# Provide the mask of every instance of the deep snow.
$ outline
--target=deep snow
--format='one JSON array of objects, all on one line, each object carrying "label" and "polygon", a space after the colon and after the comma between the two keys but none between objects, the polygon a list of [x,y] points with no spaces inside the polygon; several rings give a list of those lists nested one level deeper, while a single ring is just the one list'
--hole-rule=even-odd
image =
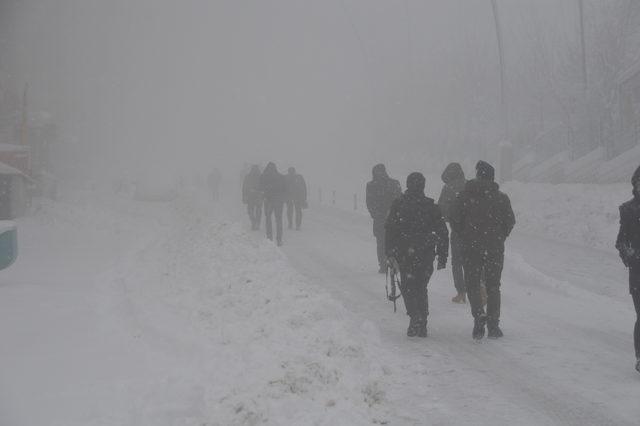
[{"label": "deep snow", "polygon": [[529,185],[511,183],[505,186],[518,215],[517,231],[509,243],[504,279],[503,340],[472,343],[469,307],[450,304],[453,293],[449,270],[436,273],[430,285],[430,335],[426,340],[405,338],[406,317],[384,300],[384,279],[372,270],[375,256],[369,221],[360,214],[317,205],[307,212],[302,232],[286,232],[283,251],[248,229],[242,210],[212,205],[196,192],[188,191],[172,203],[142,203],[96,190],[67,190],[60,202],[38,201],[35,214],[19,221],[20,257],[13,267],[0,273],[0,328],[3,338],[0,355],[0,425],[113,425],[396,424],[635,424],[639,414],[636,403],[637,375],[633,370],[631,335],[633,313],[623,270],[611,247],[617,224],[617,204],[627,199],[628,186]]}]

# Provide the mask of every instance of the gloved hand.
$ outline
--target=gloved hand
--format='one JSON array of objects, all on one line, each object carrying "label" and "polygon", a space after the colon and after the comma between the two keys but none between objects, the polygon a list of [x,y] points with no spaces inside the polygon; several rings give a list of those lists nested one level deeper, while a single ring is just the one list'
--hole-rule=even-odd
[{"label": "gloved hand", "polygon": [[623,246],[619,253],[620,256],[623,262],[626,267],[629,267],[630,261],[636,257],[636,252],[632,247],[628,246]]},{"label": "gloved hand", "polygon": [[445,259],[441,259],[439,256],[437,264],[437,270],[441,270],[446,268],[447,261],[446,257]]},{"label": "gloved hand", "polygon": [[636,255],[635,251],[632,247],[628,246],[624,246],[622,250],[623,252],[623,254],[626,259],[630,259],[634,257]]}]

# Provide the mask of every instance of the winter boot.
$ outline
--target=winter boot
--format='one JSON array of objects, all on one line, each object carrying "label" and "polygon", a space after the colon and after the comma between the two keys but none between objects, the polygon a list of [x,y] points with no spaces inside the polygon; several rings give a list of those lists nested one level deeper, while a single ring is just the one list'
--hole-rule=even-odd
[{"label": "winter boot", "polygon": [[488,338],[495,339],[497,339],[503,337],[503,333],[500,328],[499,325],[499,321],[497,320],[489,320],[487,326],[488,333]]},{"label": "winter boot", "polygon": [[466,303],[466,297],[465,293],[459,293],[451,299],[453,303],[462,304]]},{"label": "winter boot", "polygon": [[419,325],[418,321],[411,317],[409,326],[407,330],[407,336],[410,337],[414,337],[418,335],[419,329]]},{"label": "winter boot", "polygon": [[427,320],[425,319],[421,319],[419,323],[418,328],[417,336],[422,338],[426,338],[428,333],[427,332]]},{"label": "winter boot", "polygon": [[640,358],[639,358],[636,363],[635,367],[636,371],[638,371],[640,374]]},{"label": "winter boot", "polygon": [[486,316],[484,315],[480,315],[474,319],[474,326],[473,330],[472,335],[475,340],[480,340],[484,337],[485,333]]}]

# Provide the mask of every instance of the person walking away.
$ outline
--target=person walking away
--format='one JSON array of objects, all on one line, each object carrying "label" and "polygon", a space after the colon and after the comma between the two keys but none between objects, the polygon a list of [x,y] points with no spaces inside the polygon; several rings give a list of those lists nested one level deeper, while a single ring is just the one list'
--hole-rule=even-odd
[{"label": "person walking away", "polygon": [[302,210],[308,208],[307,199],[307,187],[304,178],[301,174],[297,174],[294,167],[290,167],[286,176],[287,184],[287,199],[286,203],[287,207],[287,212],[288,228],[293,229],[294,210],[295,212],[295,222],[296,230],[300,230],[302,219]]},{"label": "person walking away", "polygon": [[[452,230],[460,235],[463,247],[465,284],[474,322],[473,339],[483,339],[486,324],[489,338],[501,338],[503,334],[499,326],[501,303],[501,277],[504,261],[505,240],[510,234],[515,224],[515,218],[509,197],[499,190],[499,185],[494,182],[495,170],[491,165],[483,161],[479,161],[476,166],[476,178],[467,182],[464,189],[454,202],[450,215]],[[480,282],[482,274],[484,274],[487,296],[487,313],[485,313],[481,298]]]},{"label": "person walking away", "polygon": [[276,228],[276,241],[278,246],[282,246],[283,220],[283,211],[287,190],[285,177],[277,171],[275,163],[270,162],[266,167],[261,176],[261,189],[264,196],[264,207],[266,231],[267,238],[273,241],[272,217],[275,216]]},{"label": "person walking away", "polygon": [[619,207],[620,219],[620,225],[615,246],[618,251],[623,263],[629,270],[629,289],[634,305],[636,313],[636,320],[634,330],[634,344],[636,359],[635,369],[640,373],[640,166],[634,173],[631,180],[633,197],[632,199],[624,203]]},{"label": "person walking away", "polygon": [[242,187],[242,197],[243,203],[247,205],[247,212],[251,222],[252,230],[259,230],[262,212],[263,195],[261,191],[261,173],[258,165],[253,165],[248,174],[244,177]]},{"label": "person walking away", "polygon": [[[437,203],[441,210],[445,221],[450,223],[450,214],[451,208],[455,200],[465,187],[467,181],[460,163],[452,162],[445,169],[442,174],[441,178],[444,184]],[[454,286],[458,294],[452,298],[452,302],[457,303],[466,303],[466,289],[464,279],[462,244],[460,237],[457,232],[450,231],[450,255]]]},{"label": "person walking away", "polygon": [[421,173],[414,172],[407,177],[407,190],[393,202],[385,225],[386,239],[386,254],[390,259],[394,259],[399,267],[401,280],[401,292],[410,321],[406,336],[427,337],[428,297],[427,285],[434,269],[433,263],[437,254],[437,269],[444,269],[447,261],[449,242],[448,231],[440,209],[431,198],[424,195],[425,179]]},{"label": "person walking away", "polygon": [[377,255],[380,273],[386,273],[387,268],[386,264],[385,245],[385,231],[384,226],[391,206],[394,200],[402,194],[400,183],[396,180],[389,177],[383,164],[376,164],[372,170],[372,180],[366,184],[366,202],[367,208],[373,221],[373,233],[376,239],[377,249]]}]

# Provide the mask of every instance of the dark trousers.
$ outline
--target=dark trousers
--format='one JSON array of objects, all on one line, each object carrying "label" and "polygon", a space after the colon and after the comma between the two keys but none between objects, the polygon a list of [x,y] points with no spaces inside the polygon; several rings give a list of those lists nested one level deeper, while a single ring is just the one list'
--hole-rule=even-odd
[{"label": "dark trousers", "polygon": [[455,289],[459,293],[466,293],[466,289],[463,265],[464,267],[464,248],[463,243],[458,233],[452,231],[450,234],[451,258],[451,265]]},{"label": "dark trousers", "polygon": [[289,200],[286,204],[287,204],[287,210],[288,228],[291,229],[293,225],[294,212],[295,210],[295,221],[296,229],[300,229],[302,220],[302,203],[293,200]]},{"label": "dark trousers", "polygon": [[262,213],[262,201],[249,201],[247,205],[247,211],[252,225],[252,229],[255,230],[259,229]]},{"label": "dark trousers", "polygon": [[485,314],[481,296],[481,279],[484,277],[487,294],[487,319],[489,324],[494,323],[497,325],[500,317],[501,293],[500,294],[501,277],[504,261],[504,247],[486,248],[481,249],[469,247],[465,247],[464,252],[464,274],[467,293],[470,304],[473,317],[476,318]]},{"label": "dark trousers", "polygon": [[266,230],[266,234],[268,239],[273,240],[272,218],[275,214],[276,230],[276,240],[279,246],[282,244],[283,220],[283,209],[284,207],[283,202],[274,201],[270,200],[265,200],[264,205],[265,218]]},{"label": "dark trousers", "polygon": [[373,226],[373,233],[376,239],[377,249],[377,253],[378,263],[381,268],[386,266],[385,241],[385,227],[384,229],[385,220],[374,219]]},{"label": "dark trousers", "polygon": [[636,313],[636,320],[634,328],[634,345],[636,357],[638,359],[640,359],[640,267],[630,267],[629,270],[629,281],[630,291],[633,301]]},{"label": "dark trousers", "polygon": [[426,321],[428,314],[428,292],[427,288],[429,280],[433,272],[433,264],[400,265],[402,283],[401,292],[407,312],[413,322]]}]

